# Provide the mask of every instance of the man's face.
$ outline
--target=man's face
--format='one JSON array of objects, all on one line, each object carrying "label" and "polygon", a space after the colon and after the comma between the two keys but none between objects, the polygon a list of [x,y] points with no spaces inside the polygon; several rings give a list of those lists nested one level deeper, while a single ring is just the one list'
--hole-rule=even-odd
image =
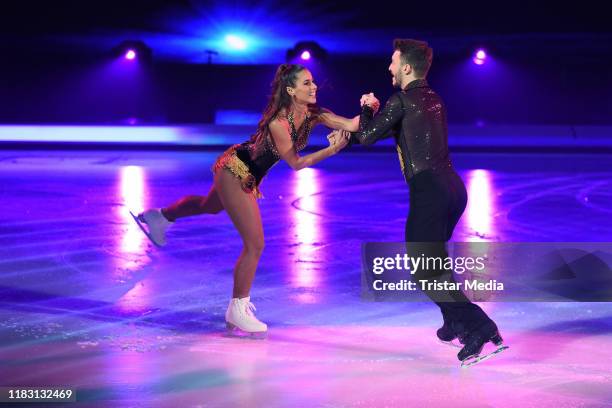
[{"label": "man's face", "polygon": [[392,76],[392,85],[395,87],[401,88],[402,78],[403,73],[402,72],[402,65],[400,55],[400,51],[396,50],[392,55],[391,62],[388,69]]}]

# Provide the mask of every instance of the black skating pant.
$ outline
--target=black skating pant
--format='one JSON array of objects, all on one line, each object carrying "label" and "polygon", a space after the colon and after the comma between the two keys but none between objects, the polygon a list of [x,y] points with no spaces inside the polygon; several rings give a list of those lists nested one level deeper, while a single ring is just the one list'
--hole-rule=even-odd
[{"label": "black skating pant", "polygon": [[[431,256],[444,258],[448,256],[446,242],[451,238],[454,229],[465,209],[467,202],[467,193],[464,183],[456,172],[452,169],[442,173],[435,173],[428,170],[419,173],[409,180],[410,198],[410,207],[406,225],[405,234],[409,256]],[[477,304],[471,303],[462,291],[424,291],[440,308],[445,322],[459,334],[463,334],[477,329],[491,320]],[[437,268],[428,269],[422,269],[413,276],[418,285],[420,280],[454,282],[451,272]]]}]

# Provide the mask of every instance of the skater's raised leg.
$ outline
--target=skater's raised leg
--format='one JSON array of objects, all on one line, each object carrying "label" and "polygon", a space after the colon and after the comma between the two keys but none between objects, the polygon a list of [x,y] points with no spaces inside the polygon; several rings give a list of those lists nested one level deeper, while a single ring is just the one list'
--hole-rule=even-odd
[{"label": "skater's raised leg", "polygon": [[135,220],[148,237],[158,246],[165,246],[167,242],[166,239],[166,232],[178,218],[203,214],[217,214],[223,210],[223,206],[214,185],[213,185],[207,195],[203,196],[192,195],[184,197],[166,208],[158,209],[149,209],[141,213],[137,217],[133,215]]},{"label": "skater's raised leg", "polygon": [[195,195],[191,195],[184,197],[167,207],[161,210],[163,215],[168,221],[173,222],[179,218],[203,214],[216,214],[220,212],[224,209],[214,184],[210,189],[207,195],[203,196]]}]

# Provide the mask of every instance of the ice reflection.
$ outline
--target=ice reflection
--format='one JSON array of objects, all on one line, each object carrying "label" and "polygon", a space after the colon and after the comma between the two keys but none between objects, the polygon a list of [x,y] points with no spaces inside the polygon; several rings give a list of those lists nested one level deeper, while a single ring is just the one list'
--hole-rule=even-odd
[{"label": "ice reflection", "polygon": [[[121,237],[121,253],[127,253],[142,252],[146,246],[146,238],[142,232],[134,222],[129,212],[130,210],[137,213],[145,207],[144,198],[144,170],[138,166],[127,166],[121,168],[120,178],[121,198],[122,205],[119,209],[121,218],[128,227]],[[130,264],[123,267],[129,268]]]},{"label": "ice reflection", "polygon": [[[320,262],[317,257],[317,250],[322,240],[322,230],[320,220],[320,214],[321,201],[320,195],[316,194],[320,191],[319,175],[317,169],[307,168],[294,173],[297,180],[294,185],[294,195],[301,198],[297,201],[297,209],[292,211],[294,229],[293,234],[296,241],[296,260],[292,269],[292,283],[296,286],[310,288],[317,286],[320,279],[318,266]],[[305,302],[314,301],[312,294],[302,293],[298,300]]]},{"label": "ice reflection", "polygon": [[492,182],[492,175],[490,171],[481,169],[468,171],[466,175],[468,196],[468,205],[466,209],[465,218],[467,222],[467,227],[471,232],[469,241],[487,241],[491,240],[495,232],[493,217],[495,213],[495,200]]},{"label": "ice reflection", "polygon": [[150,290],[135,274],[151,261],[147,254],[148,240],[136,224],[128,211],[137,213],[148,206],[145,200],[145,170],[138,166],[125,166],[120,169],[119,198],[121,205],[117,207],[119,221],[117,231],[117,241],[114,259],[115,263],[114,276],[120,283],[134,281],[134,286],[117,301],[117,307],[126,312],[140,312],[149,308]]}]

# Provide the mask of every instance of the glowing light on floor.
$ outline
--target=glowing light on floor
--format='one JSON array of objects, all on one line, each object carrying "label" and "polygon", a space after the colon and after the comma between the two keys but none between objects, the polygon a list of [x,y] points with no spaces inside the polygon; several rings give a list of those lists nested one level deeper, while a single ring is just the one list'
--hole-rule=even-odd
[{"label": "glowing light on floor", "polygon": [[[314,213],[320,212],[320,196],[316,194],[320,190],[317,169],[307,168],[294,173],[296,178],[294,190],[295,196],[300,197],[299,204],[300,210],[293,210],[295,229],[294,233],[296,242],[296,254],[297,258],[294,271],[294,281],[298,286],[305,287],[313,287],[317,286],[319,280],[318,271],[315,269],[318,264],[316,258],[317,245],[321,240],[321,235],[320,216]],[[309,302],[309,296],[306,296],[302,301]]]},{"label": "glowing light on floor", "polygon": [[[121,281],[127,281],[134,280],[134,273],[140,270],[151,261],[147,254],[148,240],[134,221],[129,212],[130,210],[136,214],[147,207],[145,200],[145,172],[143,168],[138,166],[125,166],[120,169],[120,195],[121,205],[117,210],[121,221],[118,235],[119,239],[117,247],[115,270],[114,276]],[[149,308],[150,291],[143,281],[135,281],[134,287],[117,300],[117,307],[126,312],[141,312]]]},{"label": "glowing light on floor", "polygon": [[494,227],[493,217],[495,209],[494,206],[494,194],[492,185],[491,174],[488,170],[477,169],[468,172],[466,185],[469,199],[465,215],[468,225],[468,229],[472,230],[475,236],[469,241],[485,241],[490,240]]},{"label": "glowing light on floor", "polygon": [[123,206],[120,211],[123,219],[128,223],[128,228],[121,241],[121,249],[125,252],[132,252],[140,249],[145,238],[143,234],[133,221],[131,216],[127,210],[135,212],[141,211],[144,207],[144,172],[142,168],[137,166],[126,166],[121,169],[121,195]]},{"label": "glowing light on floor", "polygon": [[146,237],[136,224],[129,212],[130,210],[136,213],[146,208],[145,197],[145,174],[144,169],[138,166],[127,166],[120,169],[120,174],[119,197],[121,204],[117,209],[118,215],[121,221],[118,237],[118,249],[117,258],[119,261],[117,266],[120,273],[124,273],[142,268],[143,264],[149,261],[146,255],[146,250],[148,242]]},{"label": "glowing light on floor", "polygon": [[134,286],[126,293],[118,299],[115,303],[118,309],[125,313],[133,315],[139,315],[150,311],[152,306],[153,290],[152,286],[154,281],[150,280],[137,281]]}]

